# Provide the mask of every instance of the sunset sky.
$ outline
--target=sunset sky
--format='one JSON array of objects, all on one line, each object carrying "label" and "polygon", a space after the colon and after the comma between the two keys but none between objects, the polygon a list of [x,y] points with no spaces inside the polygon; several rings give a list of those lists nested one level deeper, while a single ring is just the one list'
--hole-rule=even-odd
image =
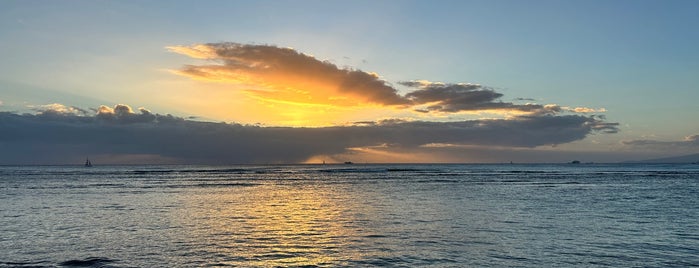
[{"label": "sunset sky", "polygon": [[188,1],[9,1],[0,2],[0,164],[71,164],[89,157],[98,163],[192,163],[233,164],[237,163],[404,162],[565,162],[577,159],[584,162],[615,162],[699,153],[699,13],[699,1]]}]

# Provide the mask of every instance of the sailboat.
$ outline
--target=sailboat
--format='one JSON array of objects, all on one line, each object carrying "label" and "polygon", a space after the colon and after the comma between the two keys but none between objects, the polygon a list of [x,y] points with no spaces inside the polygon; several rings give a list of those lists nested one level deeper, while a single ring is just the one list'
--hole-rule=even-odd
[{"label": "sailboat", "polygon": [[86,167],[92,167],[92,164],[90,160],[88,159],[90,158],[86,158],[86,161],[84,165]]}]

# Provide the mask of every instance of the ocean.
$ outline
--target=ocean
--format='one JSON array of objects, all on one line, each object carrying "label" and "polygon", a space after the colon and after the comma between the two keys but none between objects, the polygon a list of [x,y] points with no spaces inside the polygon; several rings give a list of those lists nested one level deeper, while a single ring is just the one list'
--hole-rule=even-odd
[{"label": "ocean", "polygon": [[0,267],[395,267],[676,267],[699,266],[699,165],[596,164],[404,165],[354,165],[166,166],[95,166],[90,168],[63,166],[0,166]]}]

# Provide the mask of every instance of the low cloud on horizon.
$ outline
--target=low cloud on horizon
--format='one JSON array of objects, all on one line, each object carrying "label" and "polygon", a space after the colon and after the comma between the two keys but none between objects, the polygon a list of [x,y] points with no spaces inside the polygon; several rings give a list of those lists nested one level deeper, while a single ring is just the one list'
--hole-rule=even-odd
[{"label": "low cloud on horizon", "polygon": [[[333,159],[338,161],[356,152],[373,153],[383,162],[430,162],[429,154],[439,150],[468,152],[468,146],[506,148],[532,148],[566,143],[582,139],[594,133],[613,133],[617,131],[617,124],[606,122],[595,116],[568,115],[560,116],[524,116],[513,119],[489,119],[448,122],[385,120],[345,126],[310,128],[272,127],[196,121],[175,116],[158,114],[142,108],[135,111],[127,105],[103,106],[87,110],[58,104],[39,107],[35,114],[20,114],[0,111],[0,147],[4,152],[0,157],[0,164],[68,164],[92,155],[103,156],[100,160],[106,163],[132,163],[137,160],[153,163],[245,164],[250,163],[300,163],[315,159]],[[420,158],[410,158],[409,154],[415,154],[423,151]],[[405,152],[401,157],[396,152]]]},{"label": "low cloud on horizon", "polygon": [[678,154],[693,154],[699,151],[699,134],[696,134],[687,136],[680,140],[674,140],[670,141],[649,139],[623,140],[621,144],[629,148],[633,148],[639,151],[651,151],[663,153],[669,156],[675,156]]}]

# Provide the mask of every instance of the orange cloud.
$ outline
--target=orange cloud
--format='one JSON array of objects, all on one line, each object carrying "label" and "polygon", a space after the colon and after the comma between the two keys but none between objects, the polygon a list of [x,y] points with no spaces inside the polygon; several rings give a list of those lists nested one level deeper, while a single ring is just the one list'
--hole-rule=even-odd
[{"label": "orange cloud", "polygon": [[212,48],[207,45],[203,45],[199,45],[189,46],[190,47],[184,46],[171,46],[165,47],[172,52],[173,52],[189,56],[190,57],[198,59],[215,59],[217,53]]},{"label": "orange cloud", "polygon": [[410,102],[398,94],[396,89],[390,86],[375,74],[353,69],[342,69],[333,64],[296,51],[292,49],[261,45],[248,45],[233,43],[218,43],[216,44],[201,44],[190,46],[175,46],[167,47],[170,51],[198,59],[214,60],[217,64],[210,65],[188,65],[173,73],[197,79],[244,85],[250,88],[247,93],[262,100],[300,104],[311,104],[341,106],[353,106],[374,105],[387,106],[406,105]]}]

